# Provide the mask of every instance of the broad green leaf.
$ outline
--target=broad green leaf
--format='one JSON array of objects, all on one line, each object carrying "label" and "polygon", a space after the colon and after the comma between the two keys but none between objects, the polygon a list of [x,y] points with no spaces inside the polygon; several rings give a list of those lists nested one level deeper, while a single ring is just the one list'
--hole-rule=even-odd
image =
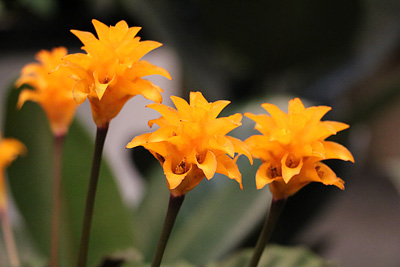
[{"label": "broad green leaf", "polygon": [[[334,264],[322,258],[308,249],[303,247],[287,247],[275,245],[270,245],[265,248],[260,260],[258,267],[294,267],[292,266],[300,267],[323,267],[334,266]],[[205,266],[210,267],[240,267],[248,265],[252,256],[253,249],[245,249],[234,254],[225,260],[221,262],[216,263],[212,263]]]},{"label": "broad green leaf", "polygon": [[[14,137],[22,141],[28,148],[27,156],[16,161],[9,170],[10,184],[14,198],[33,240],[43,255],[48,256],[49,248],[51,208],[52,164],[52,155],[53,139],[44,113],[36,103],[27,102],[20,111],[15,108],[19,90],[12,90],[6,102],[5,136]],[[62,239],[61,250],[64,266],[71,266],[75,264],[80,235],[93,151],[93,141],[76,120],[72,125],[64,143],[63,164],[63,223],[61,233]],[[103,256],[133,245],[132,218],[123,203],[115,181],[107,164],[103,161],[101,167],[92,226],[89,253],[89,267],[100,261]]]}]

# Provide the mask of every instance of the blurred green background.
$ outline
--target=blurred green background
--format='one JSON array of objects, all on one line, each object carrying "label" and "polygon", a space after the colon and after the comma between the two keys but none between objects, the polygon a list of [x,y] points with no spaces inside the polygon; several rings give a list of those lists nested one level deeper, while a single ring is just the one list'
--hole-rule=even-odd
[{"label": "blurred green background", "polygon": [[[34,104],[28,104],[20,113],[14,109],[17,90],[9,91],[22,66],[34,60],[33,56],[39,50],[65,45],[72,53],[78,51],[82,43],[68,31],[76,29],[94,32],[91,19],[95,18],[111,26],[123,19],[131,26],[142,26],[139,36],[144,40],[156,40],[165,44],[160,50],[159,64],[172,73],[173,82],[157,80],[157,84],[165,89],[164,99],[168,105],[168,95],[177,94],[187,99],[190,91],[201,91],[209,101],[224,99],[232,101],[222,115],[244,112],[262,113],[260,103],[271,102],[284,108],[290,98],[299,97],[310,105],[328,105],[334,108],[324,118],[348,123],[352,127],[332,138],[348,147],[355,157],[356,164],[327,162],[346,183],[346,191],[317,184],[311,184],[289,199],[272,239],[274,243],[291,246],[302,245],[340,266],[400,266],[400,207],[399,203],[400,177],[400,2],[395,0],[281,1],[239,1],[91,0],[0,0],[0,65],[1,121],[3,135],[20,138],[28,147],[28,156],[15,162],[9,170],[10,188],[14,195],[17,212],[14,217],[16,228],[23,232],[17,237],[27,248],[22,248],[26,261],[43,262],[47,254],[46,219],[49,215],[43,207],[50,204],[45,196],[51,179],[49,170],[37,170],[37,166],[51,162],[51,138],[42,113]],[[175,262],[179,259],[195,265],[223,259],[229,252],[254,246],[270,197],[267,188],[258,191],[254,190],[254,174],[259,162],[250,167],[246,159],[239,159],[245,188],[241,193],[235,183],[222,176],[203,182],[187,196],[166,252],[165,261]],[[106,153],[123,153],[130,167],[121,175],[110,159],[110,168],[103,176],[105,193],[99,196],[97,211],[103,223],[98,225],[99,233],[121,227],[120,236],[93,237],[92,265],[100,261],[99,255],[114,253],[121,249],[126,257],[149,259],[166,211],[167,190],[160,166],[148,153],[140,148],[126,151],[123,145],[116,145]],[[87,162],[75,158],[74,153],[86,153],[90,159],[93,128],[89,118],[81,112],[67,141],[64,171],[67,203],[74,202],[67,215],[66,226],[72,232],[79,231],[81,204],[78,199],[84,195],[88,175],[82,170]],[[122,144],[129,142],[134,135],[149,131],[142,114],[151,111],[144,109],[130,111],[130,106],[147,104],[142,98],[127,102],[127,113],[110,126],[113,132],[123,131]],[[232,134],[244,139],[255,132],[253,122],[244,117],[243,125]],[[134,125],[135,130],[117,127],[128,123]],[[130,178],[138,188],[129,192]],[[121,207],[113,216],[109,214],[116,206]],[[149,120],[159,115],[152,112]],[[112,134],[106,142],[112,142]],[[76,253],[70,248],[68,253]]]}]

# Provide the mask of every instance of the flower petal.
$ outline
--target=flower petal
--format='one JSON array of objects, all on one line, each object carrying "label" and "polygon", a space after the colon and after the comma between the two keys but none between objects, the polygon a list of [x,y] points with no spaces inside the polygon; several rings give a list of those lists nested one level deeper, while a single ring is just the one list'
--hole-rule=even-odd
[{"label": "flower petal", "polygon": [[301,169],[303,165],[303,160],[299,158],[299,162],[297,162],[295,167],[288,166],[288,161],[289,155],[288,153],[282,158],[281,162],[282,170],[282,177],[286,184],[287,183],[292,179],[292,177],[300,173]]},{"label": "flower petal", "polygon": [[126,146],[126,148],[133,148],[139,146],[141,146],[147,143],[149,138],[152,134],[153,133],[147,133],[140,135],[133,138]]},{"label": "flower petal", "polygon": [[240,172],[236,163],[237,157],[233,159],[226,155],[220,155],[216,158],[218,163],[216,172],[227,176],[231,179],[232,179],[236,180],[239,184],[241,189],[243,189],[242,181],[242,177]]},{"label": "flower petal", "polygon": [[160,75],[170,80],[172,79],[170,75],[165,69],[158,66],[152,64],[147,61],[141,60],[143,61],[135,62],[132,65],[125,73],[126,76],[129,77],[133,78],[137,77],[141,78],[145,76],[154,75]]},{"label": "flower petal", "polygon": [[210,180],[214,175],[217,169],[217,162],[216,157],[212,151],[208,150],[202,162],[197,162],[197,164],[198,168],[202,170],[207,179]]},{"label": "flower petal", "polygon": [[39,94],[33,90],[25,89],[20,92],[17,104],[17,108],[20,109],[21,109],[24,103],[29,100],[34,102],[38,102],[40,98]]},{"label": "flower petal", "polygon": [[354,163],[354,159],[351,153],[347,148],[342,145],[335,142],[329,141],[322,142],[326,152],[326,159],[339,159],[347,161],[350,161]]},{"label": "flower petal", "polygon": [[176,174],[173,172],[173,168],[172,163],[170,158],[166,158],[164,163],[163,164],[164,174],[166,175],[167,183],[168,181],[168,186],[170,190],[174,189],[180,185],[182,181],[186,176],[189,171],[181,174]]},{"label": "flower petal", "polygon": [[284,112],[282,111],[275,105],[267,103],[265,103],[261,105],[271,116],[275,122],[279,127],[287,127],[288,119],[288,115]]},{"label": "flower petal", "polygon": [[257,189],[261,189],[265,187],[266,185],[270,183],[274,180],[267,176],[268,170],[270,166],[270,163],[268,162],[264,162],[266,163],[261,164],[256,173],[256,178],[255,176],[256,181],[256,185]]}]

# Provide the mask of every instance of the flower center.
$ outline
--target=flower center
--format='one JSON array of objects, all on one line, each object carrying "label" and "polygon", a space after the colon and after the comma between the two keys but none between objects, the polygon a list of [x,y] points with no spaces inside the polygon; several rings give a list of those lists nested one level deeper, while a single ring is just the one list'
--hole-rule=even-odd
[{"label": "flower center", "polygon": [[269,166],[269,167],[267,171],[267,176],[271,178],[274,178],[282,176],[281,172],[279,167],[275,166],[271,166],[273,165]]},{"label": "flower center", "polygon": [[324,175],[324,171],[321,170],[321,166],[317,165],[316,167],[315,165],[316,172],[317,170],[317,174],[321,179]]},{"label": "flower center", "polygon": [[286,162],[286,166],[289,168],[295,168],[299,165],[300,161],[301,160],[295,159],[293,155],[291,155],[287,157]]},{"label": "flower center", "polygon": [[186,164],[186,158],[182,158],[184,159],[176,166],[175,170],[175,174],[182,174],[187,172],[188,170],[188,164]]}]

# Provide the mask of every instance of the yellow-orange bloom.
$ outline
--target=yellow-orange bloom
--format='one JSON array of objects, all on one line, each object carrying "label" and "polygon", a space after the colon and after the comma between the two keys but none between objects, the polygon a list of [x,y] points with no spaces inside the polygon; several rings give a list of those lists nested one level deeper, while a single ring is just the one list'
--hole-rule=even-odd
[{"label": "yellow-orange bloom", "polygon": [[156,124],[160,126],[158,130],[135,137],[127,146],[127,148],[142,146],[148,150],[158,159],[164,170],[169,190],[176,196],[182,195],[191,190],[205,177],[209,180],[218,172],[238,181],[242,189],[241,174],[236,164],[237,157],[235,153],[246,155],[252,163],[251,156],[246,145],[239,139],[225,135],[241,125],[242,114],[236,114],[226,117],[217,118],[218,114],[231,102],[223,100],[209,103],[200,92],[190,92],[190,104],[181,98],[173,96],[171,98],[177,109],[160,104],[150,104],[149,107],[159,112],[163,117],[149,121],[149,126]]},{"label": "yellow-orange bloom", "polygon": [[344,182],[326,165],[320,162],[327,159],[339,159],[354,162],[352,154],[343,146],[335,142],[324,140],[330,136],[350,127],[346,124],[332,121],[321,121],[321,119],[331,108],[327,106],[313,106],[306,109],[300,99],[296,98],[289,102],[289,109],[287,114],[274,105],[266,103],[261,105],[270,115],[264,114],[256,115],[249,113],[244,114],[256,122],[255,128],[263,135],[255,135],[248,138],[245,142],[249,147],[253,156],[261,159],[262,163],[256,174],[256,185],[259,190],[268,184],[275,199],[286,198],[294,194],[304,186],[311,182],[320,182],[326,185],[334,185],[344,190]]},{"label": "yellow-orange bloom", "polygon": [[59,47],[52,50],[53,51],[42,50],[36,54],[36,59],[40,62],[27,64],[21,71],[21,77],[17,80],[16,85],[28,84],[34,88],[34,90],[25,89],[21,91],[17,105],[19,109],[28,100],[36,102],[42,107],[48,117],[52,132],[56,135],[62,135],[66,133],[74,116],[77,106],[73,98],[72,91],[74,82],[70,77],[72,73],[67,69],[56,68],[62,63],[62,59],[67,53],[67,49],[63,47]]},{"label": "yellow-orange bloom", "polygon": [[19,141],[13,138],[4,138],[4,139],[0,137],[0,213],[5,212],[7,205],[7,197],[5,177],[5,170],[18,155],[22,155],[26,153],[26,147]]},{"label": "yellow-orange bloom", "polygon": [[134,96],[139,94],[150,100],[161,103],[162,99],[161,95],[162,89],[151,82],[141,78],[150,75],[161,75],[169,79],[172,79],[167,71],[146,61],[140,59],[149,52],[161,46],[161,43],[153,41],[140,41],[140,37],[135,37],[141,27],[129,27],[125,21],[120,21],[114,26],[109,27],[102,23],[96,20],[91,20],[94,26],[98,36],[98,40],[92,33],[75,30],[71,30],[81,41],[85,45],[81,48],[87,52],[87,54],[78,53],[69,55],[64,58],[67,67],[74,73],[73,77],[76,81],[73,92],[74,97],[77,103],[81,104],[88,98],[91,104],[92,114],[95,122],[98,127],[106,127],[109,123],[120,111],[125,103]]}]

